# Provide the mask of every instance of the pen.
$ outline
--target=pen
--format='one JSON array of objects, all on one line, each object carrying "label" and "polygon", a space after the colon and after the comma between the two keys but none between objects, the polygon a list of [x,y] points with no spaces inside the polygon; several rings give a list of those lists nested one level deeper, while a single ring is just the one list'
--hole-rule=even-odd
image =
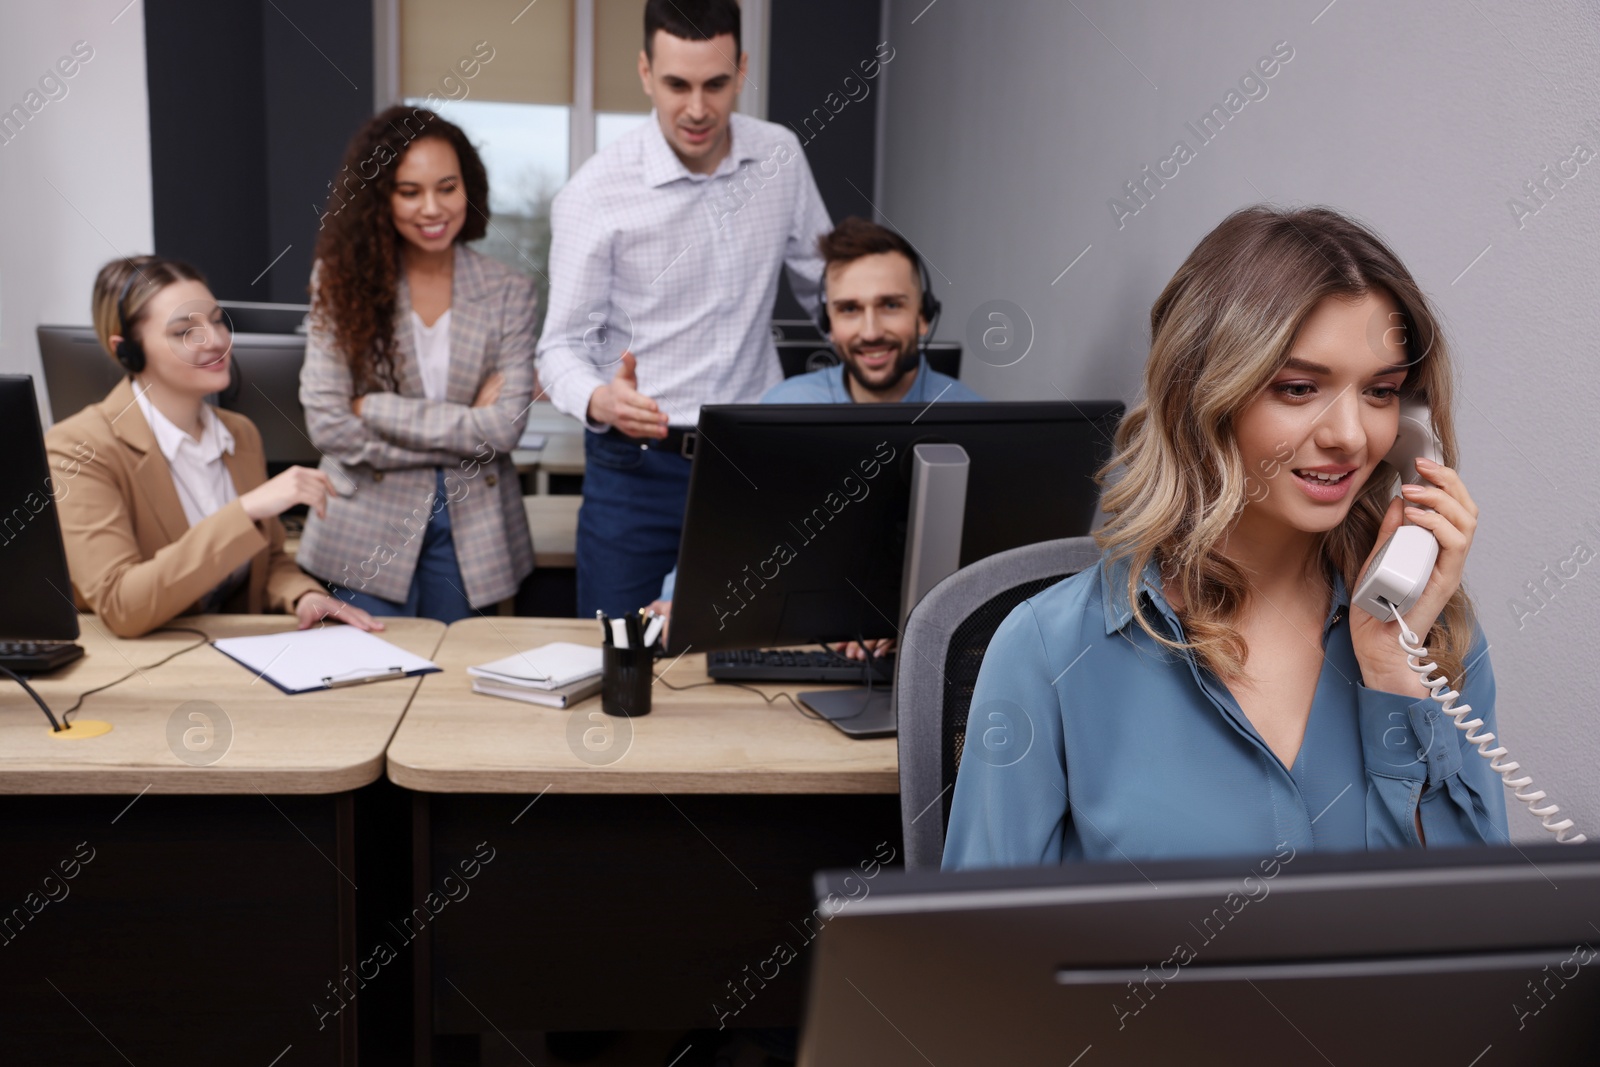
[{"label": "pen", "polygon": [[601,624],[603,643],[608,646],[612,644],[612,630],[609,619],[607,620],[602,610],[597,609],[595,614],[597,621]]},{"label": "pen", "polygon": [[628,644],[630,648],[642,647],[642,635],[639,612],[630,612],[625,616]]},{"label": "pen", "polygon": [[336,676],[323,676],[321,680],[323,685],[330,689],[364,684],[394,678],[405,677],[404,668],[399,666],[391,666],[386,668],[376,668],[373,673],[355,674],[361,668],[345,673],[357,675],[353,677],[343,678]]}]

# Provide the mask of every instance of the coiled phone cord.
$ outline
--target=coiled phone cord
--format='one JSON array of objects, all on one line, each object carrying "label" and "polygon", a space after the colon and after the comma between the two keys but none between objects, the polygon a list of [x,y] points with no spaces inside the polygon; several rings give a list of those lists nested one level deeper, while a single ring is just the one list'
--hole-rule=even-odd
[{"label": "coiled phone cord", "polygon": [[1420,644],[1420,639],[1393,605],[1387,605],[1400,626],[1400,645],[1407,655],[1408,667],[1417,674],[1431,697],[1465,734],[1467,742],[1476,746],[1479,754],[1490,761],[1491,768],[1501,776],[1505,786],[1541,823],[1545,829],[1555,834],[1557,843],[1578,844],[1587,840],[1584,834],[1574,831],[1574,822],[1569,818],[1556,819],[1560,812],[1559,806],[1552,802],[1543,806],[1537,806],[1547,795],[1541,790],[1523,791],[1532,785],[1532,776],[1510,777],[1521,768],[1519,762],[1503,759],[1509,752],[1503,745],[1489,747],[1497,741],[1494,733],[1478,730],[1485,724],[1481,718],[1465,720],[1472,709],[1469,703],[1454,706],[1460,692],[1449,688],[1449,681],[1433,662],[1423,662],[1427,649]]}]

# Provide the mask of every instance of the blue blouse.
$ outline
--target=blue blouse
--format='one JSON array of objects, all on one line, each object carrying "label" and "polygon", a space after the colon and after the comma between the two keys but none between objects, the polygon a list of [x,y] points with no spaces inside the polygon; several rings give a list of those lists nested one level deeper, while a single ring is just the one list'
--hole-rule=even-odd
[{"label": "blue blouse", "polygon": [[[1348,593],[1338,578],[1322,634],[1324,661],[1302,743],[1292,767],[1286,767],[1260,736],[1225,685],[1186,650],[1180,655],[1159,645],[1134,621],[1126,589],[1130,561],[1101,562],[1019,604],[998,628],[986,652],[974,693],[943,858],[946,869],[1100,860],[1268,854],[1285,841],[1298,850],[1357,850],[1420,845],[1413,818],[1419,807],[1425,841],[1433,847],[1508,840],[1501,779],[1434,701],[1365,688],[1350,638]],[[1480,628],[1462,680],[1450,680],[1489,731],[1495,731],[1495,682]],[[1182,640],[1182,625],[1162,594],[1158,566],[1152,561],[1141,578],[1146,616]]]},{"label": "blue blouse", "polygon": [[[843,364],[826,367],[789,378],[771,387],[761,398],[761,403],[852,403],[854,399],[849,389]],[[946,402],[976,402],[984,399],[957,379],[933,370],[927,363],[926,357],[921,357],[916,376],[906,394],[899,402],[927,404],[939,400]]]}]

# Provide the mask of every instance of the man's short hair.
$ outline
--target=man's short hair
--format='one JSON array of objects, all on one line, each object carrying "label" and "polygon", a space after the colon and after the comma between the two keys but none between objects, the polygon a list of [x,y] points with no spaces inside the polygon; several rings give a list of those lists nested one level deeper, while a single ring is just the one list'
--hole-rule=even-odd
[{"label": "man's short hair", "polygon": [[686,40],[708,40],[723,34],[731,34],[735,41],[735,63],[742,52],[740,10],[737,0],[647,0],[644,15],[644,50],[648,58],[653,59],[653,39],[656,31],[662,30],[675,37]]},{"label": "man's short hair", "polygon": [[838,264],[846,264],[869,255],[898,252],[909,260],[919,288],[922,283],[921,260],[914,247],[901,235],[883,226],[859,217],[849,217],[842,221],[830,232],[818,238],[818,248],[823,258],[825,272]]}]

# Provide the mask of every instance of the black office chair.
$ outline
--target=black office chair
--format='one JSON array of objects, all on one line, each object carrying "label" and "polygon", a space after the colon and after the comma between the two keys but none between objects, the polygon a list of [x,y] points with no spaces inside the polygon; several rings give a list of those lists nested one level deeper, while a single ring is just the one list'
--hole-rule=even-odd
[{"label": "black office chair", "polygon": [[909,614],[898,656],[897,698],[900,793],[906,868],[937,869],[940,865],[956,777],[964,746],[968,714],[980,666],[994,631],[1015,606],[1053,584],[1095,564],[1101,556],[1092,536],[1047,541],[999,553],[953,573],[928,593]]}]

